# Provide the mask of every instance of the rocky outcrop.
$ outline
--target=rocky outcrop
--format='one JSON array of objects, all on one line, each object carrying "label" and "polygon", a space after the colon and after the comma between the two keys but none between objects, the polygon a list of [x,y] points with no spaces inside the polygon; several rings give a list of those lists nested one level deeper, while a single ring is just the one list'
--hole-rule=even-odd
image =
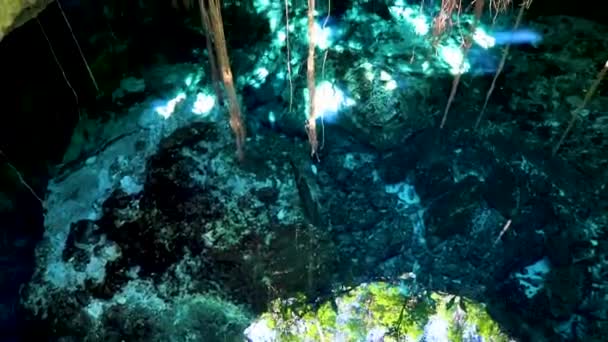
[{"label": "rocky outcrop", "polygon": [[34,18],[52,2],[52,0],[2,0],[0,3],[0,40],[2,40],[8,33],[24,24],[29,20]]}]

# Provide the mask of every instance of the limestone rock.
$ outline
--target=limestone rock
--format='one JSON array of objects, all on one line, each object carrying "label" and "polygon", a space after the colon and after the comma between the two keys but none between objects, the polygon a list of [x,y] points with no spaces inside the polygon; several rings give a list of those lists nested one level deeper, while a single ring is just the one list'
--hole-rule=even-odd
[{"label": "limestone rock", "polygon": [[36,17],[45,7],[54,0],[0,0],[0,41],[11,31],[24,24],[31,19]]}]

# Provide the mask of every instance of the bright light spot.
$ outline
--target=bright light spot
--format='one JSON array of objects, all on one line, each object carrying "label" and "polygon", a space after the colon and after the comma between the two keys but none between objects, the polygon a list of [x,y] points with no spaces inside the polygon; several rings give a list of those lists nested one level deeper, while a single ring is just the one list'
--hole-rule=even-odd
[{"label": "bright light spot", "polygon": [[468,62],[464,61],[464,57],[460,48],[452,46],[441,46],[439,52],[439,53],[444,62],[446,62],[450,67],[450,73],[455,74],[453,75],[466,73],[470,69],[470,65]]},{"label": "bright light spot", "polygon": [[310,166],[311,164],[311,172],[315,175],[319,174],[318,173],[318,171],[317,166],[311,163]]},{"label": "bright light spot", "polygon": [[363,50],[364,48],[363,44],[360,42],[356,42],[358,41],[350,40],[352,41],[348,41],[347,44],[348,47],[353,50]]},{"label": "bright light spot", "polygon": [[328,48],[331,44],[331,42],[330,38],[332,34],[331,29],[328,27],[323,28],[322,26],[317,23],[315,23],[315,37],[314,37],[316,44],[317,47],[323,50]]},{"label": "bright light spot", "polygon": [[258,67],[258,68],[254,70],[253,75],[249,82],[253,87],[258,88],[266,81],[266,77],[270,74],[267,68],[263,67]]},{"label": "bright light spot", "polygon": [[270,328],[268,324],[270,320],[266,319],[262,319],[255,322],[248,327],[244,332],[245,336],[247,337],[249,341],[256,342],[271,342],[277,340],[277,335],[276,331]]},{"label": "bright light spot", "polygon": [[271,5],[271,1],[269,0],[255,0],[254,2],[254,6],[258,14],[269,9]]},{"label": "bright light spot", "polygon": [[286,41],[287,37],[287,35],[284,30],[282,30],[277,33],[277,38],[280,43],[284,43]]},{"label": "bright light spot", "polygon": [[368,62],[364,62],[361,66],[363,68],[368,71],[369,71],[373,70],[373,66],[372,64]]},{"label": "bright light spot", "polygon": [[487,34],[487,32],[481,28],[477,28],[473,36],[473,40],[480,46],[485,49],[491,48],[491,47],[495,46],[496,42],[495,38]]},{"label": "bright light spot", "polygon": [[159,106],[155,108],[155,111],[166,119],[170,117],[173,113],[177,104],[186,99],[186,97],[185,93],[181,92],[176,96],[176,97],[170,100],[163,106]]},{"label": "bright light spot", "polygon": [[421,16],[412,19],[412,24],[413,24],[415,28],[415,32],[419,35],[425,35],[429,32],[430,26],[426,21],[426,18],[425,18]]},{"label": "bright light spot", "polygon": [[535,46],[542,42],[542,36],[537,32],[533,30],[527,29],[518,29],[516,30],[502,31],[494,32],[492,35],[497,45],[512,44],[518,45],[521,44],[529,44]]},{"label": "bright light spot", "polygon": [[257,79],[258,83],[258,85],[264,82],[266,78],[269,74],[269,70],[264,67],[260,67],[254,71],[254,74]]},{"label": "bright light spot", "polygon": [[371,71],[365,71],[365,73],[364,74],[366,79],[371,82],[372,81],[374,80],[375,76],[373,72]]},{"label": "bright light spot", "polygon": [[449,327],[449,323],[445,320],[436,315],[430,318],[424,329],[424,336],[423,340],[431,342],[440,342],[449,341],[448,332]]},{"label": "bright light spot", "polygon": [[268,115],[268,119],[271,124],[274,124],[276,121],[276,117],[274,113],[275,112],[270,111]]},{"label": "bright light spot", "polygon": [[371,63],[367,62],[366,62],[361,65],[361,67],[365,70],[364,74],[365,78],[370,82],[374,80],[375,76],[373,71],[373,67]]},{"label": "bright light spot", "polygon": [[184,82],[187,87],[189,87],[192,83],[193,79],[192,75],[188,75],[185,79]]},{"label": "bright light spot", "polygon": [[341,90],[328,81],[325,81],[317,86],[315,95],[316,117],[331,117],[338,113],[339,110],[346,106],[351,106],[355,104],[355,101],[345,96],[342,90]]},{"label": "bright light spot", "polygon": [[215,105],[215,97],[207,94],[199,93],[198,92],[195,103],[193,104],[192,113],[196,115],[206,115],[212,110]]},{"label": "bright light spot", "polygon": [[387,72],[383,70],[381,70],[380,73],[380,80],[384,81],[388,81],[393,79],[392,78],[391,75]]},{"label": "bright light spot", "polygon": [[427,22],[427,18],[423,15],[420,14],[420,11],[416,10],[412,7],[407,7],[403,0],[397,0],[394,5],[389,7],[389,10],[393,17],[397,19],[402,19],[414,27],[414,30],[417,35],[424,35],[428,34],[431,25]]},{"label": "bright light spot", "polygon": [[269,23],[271,31],[276,31],[279,26],[279,18],[275,17],[270,17],[269,19]]},{"label": "bright light spot", "polygon": [[385,82],[384,86],[384,90],[391,91],[397,88],[397,83],[387,71],[381,70],[380,75],[380,80],[384,82]]},{"label": "bright light spot", "polygon": [[387,82],[384,87],[386,91],[391,91],[397,88],[397,82],[395,80],[391,80]]}]

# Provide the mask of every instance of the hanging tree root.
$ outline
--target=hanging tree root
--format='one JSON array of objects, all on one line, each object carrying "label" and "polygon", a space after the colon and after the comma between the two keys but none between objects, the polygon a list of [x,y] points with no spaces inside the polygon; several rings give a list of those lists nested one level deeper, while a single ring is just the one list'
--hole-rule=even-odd
[{"label": "hanging tree root", "polygon": [[479,23],[484,8],[485,0],[475,0],[475,20],[472,26],[471,32],[464,39],[462,47],[462,60],[453,81],[451,91],[444,112],[441,122],[440,127],[441,129],[444,128],[450,108],[455,96],[461,77],[463,69],[467,59],[468,53],[472,44],[472,37]]},{"label": "hanging tree root", "polygon": [[43,201],[42,199],[27,182],[19,170],[9,161],[8,156],[7,157],[1,149],[0,152],[0,156],[2,156],[6,159],[6,163],[11,170],[16,174],[20,182],[38,201],[42,205],[43,205]]},{"label": "hanging tree root", "polygon": [[99,93],[99,88],[95,78],[82,50],[78,41],[74,33],[71,25],[64,11],[60,1],[57,0],[57,5],[70,32],[73,40],[75,44],[84,63],[90,78],[94,86],[97,93]]},{"label": "hanging tree root", "polygon": [[293,85],[291,65],[291,53],[289,33],[289,24],[290,26],[289,17],[289,0],[284,0],[285,14],[285,24],[286,46],[286,55],[287,63],[286,61],[288,79],[289,83],[289,112],[291,113],[293,109]]},{"label": "hanging tree root", "polygon": [[[462,50],[462,59],[461,64],[454,78],[448,101],[444,110],[444,113],[441,121],[440,128],[444,128],[450,108],[456,94],[462,74],[462,70],[466,61],[472,42],[472,37],[478,27],[484,8],[486,0],[474,0],[474,21],[470,33],[463,39]],[[442,4],[440,12],[433,22],[433,47],[437,44],[440,36],[444,33],[449,25],[451,25],[451,17],[454,11],[460,11],[461,5],[460,0],[442,0]],[[490,6],[490,11],[495,13],[493,17],[495,21],[497,14],[507,11],[513,0],[489,0]],[[524,0],[522,6],[529,7],[532,0]],[[506,54],[502,57],[506,59]],[[500,74],[502,66],[499,71]]]},{"label": "hanging tree root", "polygon": [[[218,104],[223,103],[223,95],[220,87],[220,83],[219,76],[217,68],[217,59],[216,54],[213,47],[213,41],[211,25],[206,9],[201,9],[201,19],[204,30],[205,35],[206,47],[208,56],[211,78],[210,82],[212,83]],[[200,6],[205,6],[202,0],[200,2]]]},{"label": "hanging tree root", "polygon": [[73,86],[69,80],[64,69],[61,64],[59,60],[52,44],[39,18],[35,18],[36,21],[46,41],[55,63],[60,71],[64,80],[70,89],[73,95],[78,112],[78,118],[80,121],[81,117],[79,97]]},{"label": "hanging tree root", "polygon": [[[200,5],[201,13],[203,20],[207,16],[213,36],[213,40],[215,47],[215,52],[217,60],[229,103],[230,121],[230,125],[235,135],[235,139],[238,157],[241,161],[244,157],[244,145],[246,133],[244,124],[243,124],[241,111],[236,92],[232,73],[228,56],[224,32],[220,0],[200,0]],[[205,5],[205,1],[208,6],[208,10]]]},{"label": "hanging tree root", "polygon": [[575,123],[579,118],[579,114],[584,108],[595,93],[599,85],[605,76],[608,72],[608,59],[604,66],[598,74],[594,82],[587,92],[585,97],[583,101],[571,112],[571,118],[568,125],[566,129],[555,146],[552,151],[552,155],[555,156],[556,155],[565,139],[573,127]]},{"label": "hanging tree root", "polygon": [[308,35],[309,45],[307,63],[307,81],[309,97],[309,112],[305,127],[308,137],[311,149],[311,156],[317,156],[318,145],[318,141],[316,129],[316,114],[315,91],[315,48],[316,44],[315,39],[315,34],[316,34],[314,17],[315,5],[315,0],[308,0]]},{"label": "hanging tree root", "polygon": [[[507,44],[503,52],[503,54],[497,70],[495,74],[490,87],[486,95],[484,103],[481,111],[475,123],[474,128],[476,130],[481,122],[487,108],[488,103],[491,96],[495,88],[496,82],[502,71],[506,62],[509,52],[511,44]],[[526,0],[520,5],[520,9],[517,18],[513,27],[513,31],[518,29],[524,14],[525,10],[529,8],[533,0]],[[504,7],[496,7],[498,12],[502,8],[507,8],[503,6]]]}]

